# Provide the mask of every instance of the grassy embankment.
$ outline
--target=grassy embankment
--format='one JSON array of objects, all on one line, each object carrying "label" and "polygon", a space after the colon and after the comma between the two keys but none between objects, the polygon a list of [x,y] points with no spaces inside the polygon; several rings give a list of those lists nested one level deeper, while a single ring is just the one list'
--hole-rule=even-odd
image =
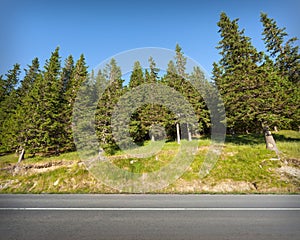
[{"label": "grassy embankment", "polygon": [[[293,131],[280,131],[274,135],[280,154],[280,161],[274,152],[266,150],[263,135],[250,135],[228,136],[221,156],[211,172],[205,178],[199,178],[199,169],[204,160],[210,144],[210,139],[201,139],[193,162],[185,173],[175,182],[164,189],[157,191],[157,193],[300,193],[300,133]],[[13,154],[0,157],[0,193],[117,193],[119,192],[102,184],[90,174],[76,152],[50,157],[39,157],[29,158],[17,165],[17,156]],[[115,165],[126,170],[138,173],[156,171],[171,161],[178,151],[178,145],[174,142],[167,142],[160,152],[151,157],[140,159],[129,158],[121,152],[108,157]]]}]

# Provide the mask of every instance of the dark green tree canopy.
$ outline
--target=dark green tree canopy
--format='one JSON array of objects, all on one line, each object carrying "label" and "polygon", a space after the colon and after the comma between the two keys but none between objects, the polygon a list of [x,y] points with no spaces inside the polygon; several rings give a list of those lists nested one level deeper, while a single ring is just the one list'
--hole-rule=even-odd
[{"label": "dark green tree canopy", "polygon": [[[165,74],[156,66],[155,59],[149,56],[147,68],[143,69],[138,61],[134,62],[128,84],[124,85],[121,68],[113,58],[103,69],[89,72],[83,53],[76,61],[71,54],[64,61],[62,65],[58,46],[51,54],[42,67],[35,57],[22,74],[20,65],[16,64],[5,74],[0,75],[0,152],[24,151],[28,154],[58,154],[62,152],[75,150],[75,142],[78,137],[73,129],[83,132],[88,129],[85,138],[90,140],[92,133],[96,132],[95,144],[113,152],[119,147],[116,141],[126,144],[129,135],[137,145],[149,140],[161,140],[159,134],[150,135],[154,125],[162,125],[169,140],[173,140],[177,137],[176,126],[187,133],[187,139],[195,133],[209,134],[213,126],[217,125],[212,119],[223,123],[227,122],[227,127],[236,132],[260,132],[265,125],[298,130],[300,115],[300,89],[299,85],[300,57],[296,37],[289,38],[286,28],[277,26],[277,22],[265,13],[261,13],[260,20],[263,26],[262,37],[266,51],[261,53],[253,45],[250,37],[246,36],[244,29],[240,29],[238,19],[231,20],[223,11],[217,24],[219,28],[220,40],[217,46],[220,56],[220,61],[213,63],[212,82],[208,81],[200,68],[194,68],[192,72],[187,72],[187,59],[180,45],[175,46],[174,58],[170,60]],[[179,122],[179,118],[166,107],[158,104],[146,103],[130,113],[131,99],[127,94],[140,89],[146,84],[154,89],[161,84],[178,92],[192,107],[198,121],[198,126],[189,126]],[[123,130],[127,135],[116,139],[113,133],[113,127],[119,128],[124,127],[124,120],[115,122],[116,126],[112,126],[112,120],[120,100],[128,101],[128,108],[120,110],[121,114],[131,113],[128,129]],[[219,99],[221,93],[226,113],[219,108],[210,110],[209,105],[212,100],[219,106],[223,106]],[[147,93],[152,100],[160,96],[154,90]],[[217,86],[219,93],[211,87]],[[83,120],[79,125],[78,119]]]}]

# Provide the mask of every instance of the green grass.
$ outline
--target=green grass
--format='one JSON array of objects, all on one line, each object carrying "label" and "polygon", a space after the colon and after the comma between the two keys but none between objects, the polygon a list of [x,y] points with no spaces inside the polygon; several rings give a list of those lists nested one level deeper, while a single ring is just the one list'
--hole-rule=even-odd
[{"label": "green grass", "polygon": [[[287,166],[300,169],[300,133],[293,131],[280,131],[274,135],[280,154],[280,160],[276,160],[276,152],[266,150],[263,135],[255,134],[232,136],[227,137],[223,150],[218,160],[209,173],[203,178],[199,178],[199,171],[206,157],[211,142],[209,138],[203,138],[195,142],[198,146],[198,150],[191,165],[181,177],[167,188],[156,191],[156,193],[211,192],[227,192],[219,187],[227,184],[234,187],[228,192],[241,193],[291,193],[300,193],[300,177],[279,173],[278,169],[283,166]],[[113,193],[118,192],[101,183],[87,170],[76,152],[72,152],[50,157],[31,157],[25,156],[26,160],[19,164],[21,170],[17,172],[15,168],[18,158],[15,154],[0,156],[0,193]],[[151,142],[147,142],[143,149],[132,149],[128,152],[118,151],[113,155],[107,157],[117,168],[136,173],[143,173],[154,172],[169,164],[179,151],[179,145],[175,142],[168,142],[163,145],[159,142],[154,143],[151,148]],[[50,163],[56,163],[51,167],[40,170],[39,166]],[[140,155],[146,153],[151,156],[144,158],[133,157],[134,153]],[[249,188],[239,188],[239,184],[250,186]],[[162,146],[161,150],[157,152],[157,148]],[[156,150],[151,153],[151,149]]]},{"label": "green grass", "polygon": [[[130,171],[136,173],[141,173],[157,171],[162,167],[166,165],[175,157],[179,150],[179,145],[174,142],[169,142],[163,145],[158,142],[155,147],[163,146],[159,152],[157,148],[151,151],[148,151],[150,156],[146,157],[143,157],[144,151],[152,145],[147,142],[145,148],[141,150],[137,149],[133,149],[127,152],[119,151],[117,153],[118,158],[116,160],[112,155],[111,157],[113,164],[122,169]],[[136,154],[142,156],[137,158],[131,157],[128,158],[128,154],[130,157],[132,153],[134,155]],[[144,154],[147,156],[149,154]]]},{"label": "green grass", "polygon": [[0,156],[0,168],[7,166],[7,165],[16,163],[18,160],[18,156],[15,154],[10,154],[8,155]]},{"label": "green grass", "polygon": [[30,157],[27,157],[27,159],[25,155],[26,160],[26,162],[30,163],[34,163],[46,161],[76,161],[80,160],[79,156],[77,152],[68,152],[56,156],[44,157],[40,156]]}]

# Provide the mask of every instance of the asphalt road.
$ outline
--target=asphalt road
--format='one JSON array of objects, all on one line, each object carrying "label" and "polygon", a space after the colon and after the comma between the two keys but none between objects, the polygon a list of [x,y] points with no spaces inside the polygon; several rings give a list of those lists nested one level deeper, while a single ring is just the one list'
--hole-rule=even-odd
[{"label": "asphalt road", "polygon": [[300,239],[300,195],[172,195],[0,195],[0,239],[28,239],[32,240],[39,239],[52,239],[56,240],[63,239],[81,240],[86,239],[116,239],[129,240],[158,239],[162,240],[167,239],[175,240],[180,239],[268,239]]}]

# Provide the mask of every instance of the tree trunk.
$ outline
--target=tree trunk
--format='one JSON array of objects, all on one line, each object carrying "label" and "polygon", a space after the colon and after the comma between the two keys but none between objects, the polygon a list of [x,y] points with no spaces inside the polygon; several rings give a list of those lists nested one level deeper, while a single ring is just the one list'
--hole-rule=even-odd
[{"label": "tree trunk", "polygon": [[270,150],[275,151],[278,157],[279,157],[279,152],[274,139],[271,133],[271,130],[270,132],[268,126],[267,126],[265,127],[264,128],[264,133],[266,145],[266,148]]},{"label": "tree trunk", "polygon": [[152,134],[151,137],[151,141],[154,142],[155,140],[154,134]]},{"label": "tree trunk", "polygon": [[188,137],[188,141],[192,141],[191,133],[188,123],[187,125],[187,129]]},{"label": "tree trunk", "polygon": [[23,159],[24,161],[25,150],[23,147],[19,156],[18,163],[20,163]]},{"label": "tree trunk", "polygon": [[177,143],[180,144],[180,136],[179,123],[176,123],[177,139]]}]

